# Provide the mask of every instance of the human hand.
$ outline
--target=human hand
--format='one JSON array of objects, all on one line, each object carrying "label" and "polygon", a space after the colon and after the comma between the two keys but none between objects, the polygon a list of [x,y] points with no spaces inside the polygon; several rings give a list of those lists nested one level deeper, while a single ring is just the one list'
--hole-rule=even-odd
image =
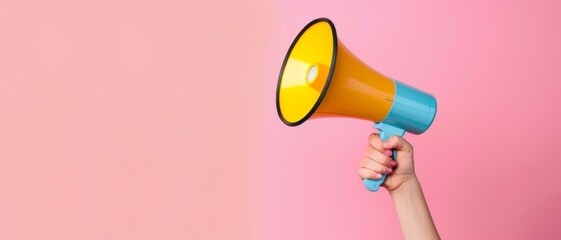
[{"label": "human hand", "polygon": [[[413,149],[412,145],[402,138],[397,136],[391,136],[387,141],[382,141],[379,135],[374,133],[369,136],[369,144],[366,150],[363,158],[360,164],[359,175],[362,179],[380,179],[383,174],[388,174],[382,186],[386,188],[390,193],[400,188],[403,184],[412,180],[416,179],[413,160]],[[394,162],[391,158],[393,148],[397,151],[397,158]]]}]

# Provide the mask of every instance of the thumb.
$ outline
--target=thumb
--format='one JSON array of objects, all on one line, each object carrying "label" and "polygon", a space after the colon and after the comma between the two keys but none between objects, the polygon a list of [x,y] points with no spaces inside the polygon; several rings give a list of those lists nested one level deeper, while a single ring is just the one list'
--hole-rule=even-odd
[{"label": "thumb", "polygon": [[401,137],[399,137],[395,135],[394,135],[390,137],[390,138],[383,142],[383,147],[386,149],[395,149],[398,151],[408,152],[412,152],[413,148],[411,144]]}]

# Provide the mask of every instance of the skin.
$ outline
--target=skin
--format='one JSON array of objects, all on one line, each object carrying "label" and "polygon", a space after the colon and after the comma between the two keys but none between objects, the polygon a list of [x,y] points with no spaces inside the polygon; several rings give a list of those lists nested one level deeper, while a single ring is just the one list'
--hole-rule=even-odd
[{"label": "skin", "polygon": [[[401,137],[393,136],[386,141],[382,141],[378,134],[373,133],[369,137],[369,144],[361,161],[359,171],[359,176],[363,179],[367,178],[372,179],[377,179],[381,178],[381,174],[388,174],[383,185],[389,192],[396,209],[403,234],[404,239],[440,239],[438,233],[431,216],[419,182],[416,176],[414,167],[413,146]],[[396,161],[391,161],[392,149],[397,150],[397,157]]]}]

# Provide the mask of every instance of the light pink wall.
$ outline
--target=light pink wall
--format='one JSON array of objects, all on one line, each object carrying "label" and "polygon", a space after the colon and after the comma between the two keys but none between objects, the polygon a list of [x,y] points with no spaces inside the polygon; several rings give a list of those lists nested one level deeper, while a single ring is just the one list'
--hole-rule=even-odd
[{"label": "light pink wall", "polygon": [[561,239],[561,230],[558,226],[561,221],[561,190],[558,172],[561,167],[561,155],[558,151],[561,115],[561,32],[559,28],[561,5],[558,1],[340,1],[323,2],[277,1],[274,6],[270,37],[270,72],[265,123],[267,127],[262,152],[261,172],[262,210],[261,239],[399,239],[401,235],[393,207],[385,190],[378,193],[370,193],[365,190],[356,174],[360,157],[367,143],[367,135],[373,131],[371,123],[346,119],[324,119],[307,122],[296,128],[284,127],[275,114],[273,94],[276,76],[286,50],[296,34],[310,20],[320,16],[329,17],[335,22],[339,36],[354,53],[376,69],[390,76],[435,94],[440,104],[434,126],[421,136],[406,135],[416,148],[416,167],[437,226],[443,239]]},{"label": "light pink wall", "polygon": [[266,79],[260,78],[265,42],[264,7],[261,3],[245,1],[215,3],[204,1],[101,1],[26,0],[0,2],[0,239],[250,239],[254,237],[252,198],[252,165],[254,149],[258,146],[254,95],[264,90],[253,85]]},{"label": "light pink wall", "polygon": [[0,239],[363,239],[367,238],[398,239],[401,233],[388,194],[367,192],[355,174],[372,123],[346,119],[313,120],[295,129],[284,126],[277,117],[274,105],[275,84],[282,59],[292,39],[307,22],[322,15],[334,20],[340,37],[353,52],[382,73],[435,94],[439,101],[439,112],[434,125],[424,136],[406,136],[416,147],[417,169],[438,228],[446,239],[560,239],[561,193],[556,174],[561,165],[556,138],[560,133],[561,61],[560,5],[555,1],[470,1],[464,2],[438,1],[243,1],[227,2],[155,0],[138,1],[114,0],[44,1],[28,0],[0,2]]}]

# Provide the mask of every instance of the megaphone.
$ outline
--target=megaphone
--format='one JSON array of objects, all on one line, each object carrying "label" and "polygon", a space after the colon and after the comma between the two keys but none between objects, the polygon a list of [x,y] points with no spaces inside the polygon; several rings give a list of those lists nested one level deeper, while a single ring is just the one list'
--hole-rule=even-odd
[{"label": "megaphone", "polygon": [[[385,76],[372,69],[351,53],[337,37],[336,29],[332,21],[326,18],[320,18],[312,21],[301,30],[292,43],[285,57],[281,68],[277,85],[276,100],[277,111],[281,120],[288,126],[297,126],[309,119],[324,117],[348,117],[366,120],[374,122],[374,127],[378,129],[382,140],[386,140],[393,135],[403,136],[406,131],[415,134],[420,134],[426,131],[431,125],[435,117],[437,106],[436,99],[432,95]],[[382,174],[382,178],[377,180],[365,179],[364,184],[370,191],[377,191],[387,176]],[[392,157],[395,159],[396,154],[395,149]]]}]

